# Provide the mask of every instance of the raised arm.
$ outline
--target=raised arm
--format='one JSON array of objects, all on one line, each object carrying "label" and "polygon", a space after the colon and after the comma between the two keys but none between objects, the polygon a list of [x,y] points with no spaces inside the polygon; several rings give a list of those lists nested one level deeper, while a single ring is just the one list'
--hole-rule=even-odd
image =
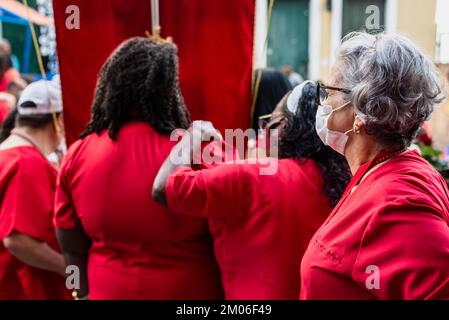
[{"label": "raised arm", "polygon": [[166,187],[168,178],[178,167],[191,167],[194,157],[201,149],[202,142],[208,141],[212,138],[219,142],[222,139],[219,133],[218,133],[210,122],[202,121],[195,121],[180,141],[172,150],[159,171],[154,182],[152,192],[152,196],[155,201],[160,203],[167,208]]}]

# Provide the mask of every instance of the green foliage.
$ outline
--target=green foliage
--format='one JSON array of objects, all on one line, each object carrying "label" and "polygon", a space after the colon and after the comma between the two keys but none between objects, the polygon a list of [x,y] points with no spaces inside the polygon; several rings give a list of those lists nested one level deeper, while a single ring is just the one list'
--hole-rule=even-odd
[{"label": "green foliage", "polygon": [[435,149],[431,146],[422,146],[421,149],[422,156],[438,171],[440,172],[445,179],[449,186],[449,166],[448,162],[444,161],[441,159],[442,151]]}]

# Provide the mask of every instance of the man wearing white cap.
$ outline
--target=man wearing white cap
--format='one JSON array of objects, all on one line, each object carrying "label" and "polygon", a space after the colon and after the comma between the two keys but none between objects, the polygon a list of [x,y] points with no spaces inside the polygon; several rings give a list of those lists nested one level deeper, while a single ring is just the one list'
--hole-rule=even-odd
[{"label": "man wearing white cap", "polygon": [[23,92],[16,110],[10,114],[1,133],[0,158],[0,300],[31,299],[61,299],[68,298],[69,294],[64,285],[65,265],[57,243],[52,223],[54,194],[56,186],[57,171],[47,158],[59,147],[61,140],[61,118],[62,108],[60,87],[56,82],[46,81],[39,81],[29,85]]},{"label": "man wearing white cap", "polygon": [[31,84],[23,91],[19,100],[17,109],[12,112],[5,121],[0,137],[0,142],[3,142],[5,148],[11,147],[25,143],[30,144],[37,148],[53,165],[57,165],[60,160],[56,155],[63,139],[62,134],[62,123],[61,119],[62,109],[61,85],[57,76],[56,80],[50,81],[41,80]]}]

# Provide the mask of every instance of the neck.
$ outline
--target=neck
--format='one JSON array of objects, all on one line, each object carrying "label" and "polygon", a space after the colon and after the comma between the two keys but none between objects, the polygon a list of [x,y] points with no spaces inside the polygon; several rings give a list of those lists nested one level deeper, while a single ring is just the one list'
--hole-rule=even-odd
[{"label": "neck", "polygon": [[51,125],[44,129],[35,129],[28,127],[19,127],[15,129],[18,133],[23,134],[32,139],[32,140],[40,149],[45,155],[52,153],[58,146],[58,139],[55,131]]},{"label": "neck", "polygon": [[354,139],[350,145],[349,144],[346,150],[345,155],[351,171],[354,176],[360,167],[364,164],[375,159],[375,158],[385,147],[380,145],[371,139],[361,138],[359,139]]}]

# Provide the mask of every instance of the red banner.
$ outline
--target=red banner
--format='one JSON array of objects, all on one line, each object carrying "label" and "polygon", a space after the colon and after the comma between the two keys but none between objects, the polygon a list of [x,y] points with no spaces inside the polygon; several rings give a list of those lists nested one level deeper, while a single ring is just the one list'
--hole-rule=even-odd
[{"label": "red banner", "polygon": [[[251,86],[255,0],[161,0],[160,5],[160,18],[163,36],[172,36],[179,49],[181,85],[186,102],[193,119],[210,120],[221,130],[228,128],[246,128],[250,126]],[[60,68],[63,92],[65,123],[68,142],[73,143],[83,130],[90,117],[90,109],[98,72],[103,63],[118,44],[129,37],[145,35],[145,31],[151,31],[151,0],[103,0],[99,1],[85,0],[53,0],[54,8]],[[74,5],[79,9],[79,29],[73,29],[73,12]]]}]

